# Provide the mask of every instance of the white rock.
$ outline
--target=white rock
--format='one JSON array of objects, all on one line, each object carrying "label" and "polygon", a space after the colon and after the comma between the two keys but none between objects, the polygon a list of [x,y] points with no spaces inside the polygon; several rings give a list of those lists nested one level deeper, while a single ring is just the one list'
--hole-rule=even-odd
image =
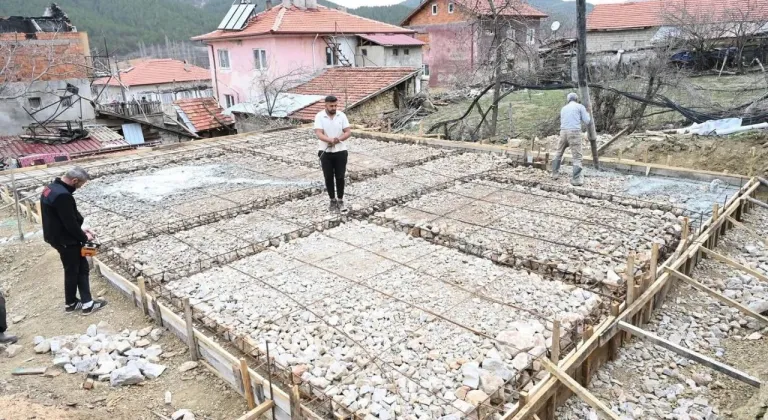
[{"label": "white rock", "polygon": [[473,389],[477,389],[480,384],[480,374],[481,374],[479,366],[477,362],[469,362],[462,365],[461,369],[463,377],[463,381],[462,384],[469,387]]},{"label": "white rock", "polygon": [[35,353],[41,354],[49,352],[51,348],[50,343],[48,340],[43,340],[43,341],[36,345],[34,348]]},{"label": "white rock", "polygon": [[40,344],[41,342],[45,341],[45,338],[41,336],[35,336],[33,340],[33,344],[36,345]]},{"label": "white rock", "polygon": [[521,371],[527,368],[530,362],[531,356],[527,353],[518,353],[512,361],[512,365],[517,371]]},{"label": "white rock", "polygon": [[195,416],[194,415],[190,410],[186,409],[180,409],[172,414],[171,417],[172,420],[195,420]]},{"label": "white rock", "polygon": [[759,332],[755,332],[746,337],[747,340],[758,340],[762,338],[762,336]]},{"label": "white rock", "polygon": [[64,366],[64,370],[69,374],[73,374],[77,373],[77,369],[74,365],[70,364],[65,364]]},{"label": "white rock", "polygon": [[6,347],[5,352],[6,357],[10,358],[14,357],[21,352],[23,348],[22,345],[16,344],[11,344]]},{"label": "white rock", "polygon": [[119,386],[137,384],[144,381],[144,377],[139,369],[134,365],[130,364],[126,366],[115,370],[110,375],[110,383],[112,387]]},{"label": "white rock", "polygon": [[62,367],[70,363],[70,357],[67,355],[62,355],[54,358],[53,363],[53,365],[58,367]]},{"label": "white rock", "polygon": [[55,339],[51,339],[50,341],[49,339],[50,347],[50,351],[55,354],[60,352],[61,348],[61,343],[60,341]]},{"label": "white rock", "polygon": [[128,351],[131,350],[131,345],[126,341],[122,340],[115,342],[115,349],[118,353],[123,354]]},{"label": "white rock", "polygon": [[466,400],[470,405],[476,406],[480,404],[485,401],[489,397],[486,393],[480,390],[472,390],[467,393]]},{"label": "white rock", "polygon": [[151,379],[155,379],[161,375],[166,369],[166,366],[158,364],[152,363],[146,363],[146,365],[140,370],[147,378]]},{"label": "white rock", "polygon": [[166,406],[167,405],[171,405],[172,403],[172,394],[170,391],[166,391],[165,394],[164,398]]},{"label": "white rock", "polygon": [[153,328],[152,326],[148,326],[138,331],[137,334],[140,337],[144,337],[150,334]]},{"label": "white rock", "polygon": [[88,326],[86,335],[87,334],[90,337],[94,337],[97,335],[98,331],[97,326],[94,324],[92,324]]},{"label": "white rock", "polygon": [[152,340],[155,341],[159,341],[163,333],[163,330],[159,328],[156,328],[152,330],[149,335]]}]

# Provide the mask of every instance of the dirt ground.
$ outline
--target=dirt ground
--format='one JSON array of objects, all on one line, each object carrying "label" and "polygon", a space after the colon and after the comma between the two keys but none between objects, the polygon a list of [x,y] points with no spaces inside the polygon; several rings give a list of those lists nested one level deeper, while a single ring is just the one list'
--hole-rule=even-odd
[{"label": "dirt ground", "polygon": [[[753,169],[753,174],[768,175],[768,131],[755,131],[739,135],[723,137],[709,136],[679,136],[675,135],[663,136],[632,136],[620,138],[608,148],[602,156],[616,158],[621,150],[622,158],[646,162],[646,154],[650,163],[666,164],[669,156],[669,165],[678,167],[746,175]],[[756,154],[752,155],[753,146]]]},{"label": "dirt ground", "polygon": [[[11,376],[11,371],[18,367],[34,367],[51,366],[51,354],[40,355],[34,354],[32,339],[38,335],[46,337],[70,334],[83,334],[89,325],[105,320],[116,330],[139,329],[152,324],[136,307],[92,272],[91,283],[92,292],[109,300],[109,306],[88,317],[77,314],[64,315],[63,307],[63,273],[57,253],[43,242],[37,226],[25,222],[24,230],[32,235],[23,243],[9,238],[18,234],[16,223],[9,209],[0,210],[0,284],[7,294],[9,332],[19,336],[24,351],[12,358],[0,354],[0,420],[44,419],[57,420],[93,419],[136,420],[162,419],[156,413],[167,416],[179,409],[189,409],[200,419],[230,419],[238,417],[246,411],[245,400],[216,376],[201,366],[187,373],[180,373],[177,366],[188,360],[186,346],[168,331],[158,342],[162,347],[161,363],[169,368],[159,378],[134,386],[111,388],[108,383],[98,383],[93,390],[83,390],[81,385],[85,378],[82,374],[61,374],[55,377],[37,376]],[[166,405],[164,401],[166,390],[172,393],[172,405]],[[12,318],[25,316],[19,323],[11,323]]]}]

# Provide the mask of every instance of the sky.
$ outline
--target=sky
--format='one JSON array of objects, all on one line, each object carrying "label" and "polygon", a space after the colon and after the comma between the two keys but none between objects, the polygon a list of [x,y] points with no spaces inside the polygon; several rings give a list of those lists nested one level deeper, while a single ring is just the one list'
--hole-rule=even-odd
[{"label": "sky", "polygon": [[[404,0],[330,0],[336,3],[349,8],[353,8],[363,6],[375,6],[390,5],[399,3]],[[620,3],[626,0],[586,0],[589,2],[594,4],[607,3]]]}]

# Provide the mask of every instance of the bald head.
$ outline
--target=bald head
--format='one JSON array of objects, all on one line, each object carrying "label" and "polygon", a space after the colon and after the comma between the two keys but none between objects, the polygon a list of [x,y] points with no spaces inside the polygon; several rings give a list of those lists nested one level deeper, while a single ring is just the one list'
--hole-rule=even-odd
[{"label": "bald head", "polygon": [[579,100],[579,98],[577,94],[572,92],[567,95],[567,101],[568,103],[573,102],[578,102]]}]

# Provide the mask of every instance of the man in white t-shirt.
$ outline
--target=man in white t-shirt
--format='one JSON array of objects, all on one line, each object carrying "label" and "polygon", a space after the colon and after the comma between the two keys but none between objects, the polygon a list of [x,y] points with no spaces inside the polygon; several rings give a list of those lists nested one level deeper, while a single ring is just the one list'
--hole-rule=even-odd
[{"label": "man in white t-shirt", "polygon": [[345,177],[348,155],[347,146],[345,142],[351,135],[351,130],[348,119],[344,113],[337,110],[337,98],[329,95],[325,100],[325,110],[318,113],[315,118],[314,125],[314,130],[318,140],[318,151],[327,191],[330,198],[329,211],[344,211],[343,199],[344,195]]}]

